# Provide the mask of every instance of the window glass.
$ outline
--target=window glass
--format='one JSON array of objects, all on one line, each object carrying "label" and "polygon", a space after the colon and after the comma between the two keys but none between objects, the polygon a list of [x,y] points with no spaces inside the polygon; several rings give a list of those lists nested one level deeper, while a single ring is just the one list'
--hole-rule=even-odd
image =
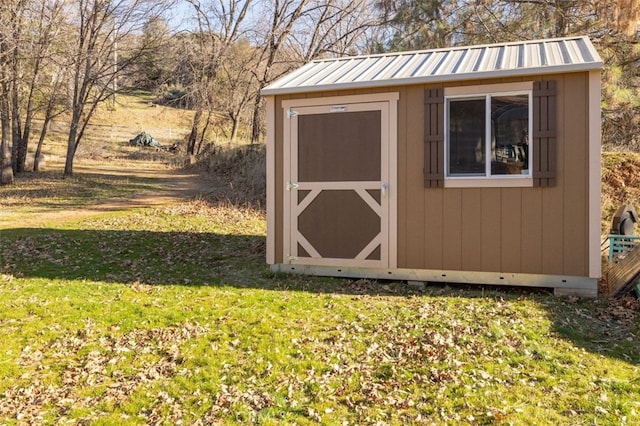
[{"label": "window glass", "polygon": [[528,96],[526,94],[509,96],[491,96],[491,138],[492,142],[491,151],[491,175],[517,174],[528,174],[529,134],[528,136],[529,122]]},{"label": "window glass", "polygon": [[486,150],[485,146],[486,132],[486,101],[484,97],[479,99],[452,99],[449,103],[449,144],[448,148],[449,168],[449,175],[470,176],[484,176],[486,168]]},{"label": "window glass", "polygon": [[501,93],[451,97],[446,100],[447,118],[446,152],[447,156],[447,176],[459,178],[464,177],[498,177],[510,175],[529,176],[530,152],[529,138],[530,94],[522,91]]}]

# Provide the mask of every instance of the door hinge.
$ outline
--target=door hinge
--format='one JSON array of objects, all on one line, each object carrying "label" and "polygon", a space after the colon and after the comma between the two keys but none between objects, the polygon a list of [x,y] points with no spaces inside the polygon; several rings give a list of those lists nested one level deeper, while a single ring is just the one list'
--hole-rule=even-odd
[{"label": "door hinge", "polygon": [[288,118],[292,118],[298,115],[299,113],[291,108],[289,108],[287,112]]},{"label": "door hinge", "polygon": [[288,182],[287,185],[287,191],[290,191],[294,189],[298,189],[299,185],[296,183],[292,182]]}]

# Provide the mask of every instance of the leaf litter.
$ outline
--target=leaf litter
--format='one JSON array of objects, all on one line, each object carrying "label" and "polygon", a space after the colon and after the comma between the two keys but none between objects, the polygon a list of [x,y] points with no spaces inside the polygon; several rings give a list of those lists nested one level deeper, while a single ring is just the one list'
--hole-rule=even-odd
[{"label": "leaf litter", "polygon": [[[478,296],[478,292],[441,287],[414,291],[399,283],[380,283],[368,280],[329,282],[333,292],[323,293],[324,280],[265,275],[261,252],[245,237],[264,234],[261,214],[244,209],[212,208],[202,201],[91,221],[91,230],[163,231],[153,235],[165,239],[154,248],[171,269],[186,265],[182,271],[209,268],[237,288],[185,287],[179,291],[180,306],[201,313],[200,319],[122,333],[115,327],[99,331],[91,319],[75,331],[47,342],[25,344],[16,359],[23,374],[0,393],[0,417],[26,424],[90,422],[115,412],[134,423],[173,424],[259,423],[268,418],[287,423],[389,424],[408,423],[517,423],[535,413],[556,413],[564,419],[637,420],[638,407],[630,408],[614,398],[617,387],[637,396],[640,385],[602,370],[586,377],[582,372],[599,364],[600,358],[558,336],[562,329],[574,330],[584,339],[620,340],[631,365],[639,359],[625,338],[637,338],[638,306],[627,300],[607,304],[531,296]],[[114,255],[122,272],[113,271],[113,280],[124,283],[140,300],[142,310],[168,304],[156,283],[174,279],[170,272],[156,273],[143,260],[127,257],[127,245],[103,241],[99,247],[102,256]],[[60,235],[52,234],[11,240],[15,255],[4,256],[2,285],[20,293],[21,260],[73,266],[66,248],[73,246]],[[136,412],[120,409],[141,393],[146,403]],[[260,311],[267,328],[259,334],[248,318]],[[201,354],[187,351],[186,345],[204,345],[209,349]],[[206,376],[204,363],[220,367],[213,377]],[[257,289],[247,289],[235,278],[256,282]],[[268,294],[261,287],[263,282],[281,291]],[[188,252],[172,258],[166,247]],[[30,304],[41,304],[47,299],[36,294]],[[181,232],[163,234],[169,223]],[[190,274],[182,278],[199,281]]]},{"label": "leaf litter", "polygon": [[[190,374],[183,368],[180,346],[189,340],[207,334],[207,328],[192,322],[169,327],[150,329],[137,329],[119,336],[112,335],[102,336],[95,335],[92,321],[88,319],[83,329],[78,330],[76,334],[59,338],[40,348],[25,346],[18,360],[19,365],[27,370],[20,378],[21,383],[5,389],[0,396],[0,417],[13,418],[28,424],[42,424],[52,413],[62,423],[69,419],[65,416],[80,408],[93,410],[106,404],[122,404],[141,387],[163,379]],[[47,371],[56,369],[60,380],[49,381]],[[93,386],[103,390],[87,395],[85,390]],[[92,414],[100,417],[99,411]],[[42,363],[46,359],[48,364]]]}]

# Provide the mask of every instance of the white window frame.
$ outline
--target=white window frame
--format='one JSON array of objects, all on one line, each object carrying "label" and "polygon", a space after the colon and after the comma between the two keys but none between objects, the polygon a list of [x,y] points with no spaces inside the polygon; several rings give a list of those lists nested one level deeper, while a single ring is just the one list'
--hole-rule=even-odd
[{"label": "white window frame", "polygon": [[[533,149],[532,133],[533,125],[533,82],[524,82],[454,87],[445,88],[444,97],[445,121],[444,125],[445,135],[444,161],[445,167],[445,187],[533,187],[532,167],[533,163],[532,158],[536,154]],[[492,130],[490,123],[491,119],[491,97],[504,95],[527,95],[529,104],[528,119],[529,148],[528,155],[528,174],[517,174],[491,175],[491,162],[492,154],[491,150]],[[449,168],[449,149],[450,145],[449,126],[449,106],[451,100],[470,99],[484,98],[486,103],[485,112],[485,153],[485,176],[460,176],[450,175]]]}]

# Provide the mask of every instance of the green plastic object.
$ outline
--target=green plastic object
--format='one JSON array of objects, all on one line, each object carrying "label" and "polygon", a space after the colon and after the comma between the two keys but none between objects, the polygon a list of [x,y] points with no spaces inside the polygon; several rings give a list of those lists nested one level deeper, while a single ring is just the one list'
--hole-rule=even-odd
[{"label": "green plastic object", "polygon": [[143,131],[134,138],[129,141],[130,144],[136,146],[150,146],[155,147],[160,146],[160,143],[150,135]]},{"label": "green plastic object", "polygon": [[640,299],[640,283],[637,283],[634,287],[634,291],[636,298]]}]

